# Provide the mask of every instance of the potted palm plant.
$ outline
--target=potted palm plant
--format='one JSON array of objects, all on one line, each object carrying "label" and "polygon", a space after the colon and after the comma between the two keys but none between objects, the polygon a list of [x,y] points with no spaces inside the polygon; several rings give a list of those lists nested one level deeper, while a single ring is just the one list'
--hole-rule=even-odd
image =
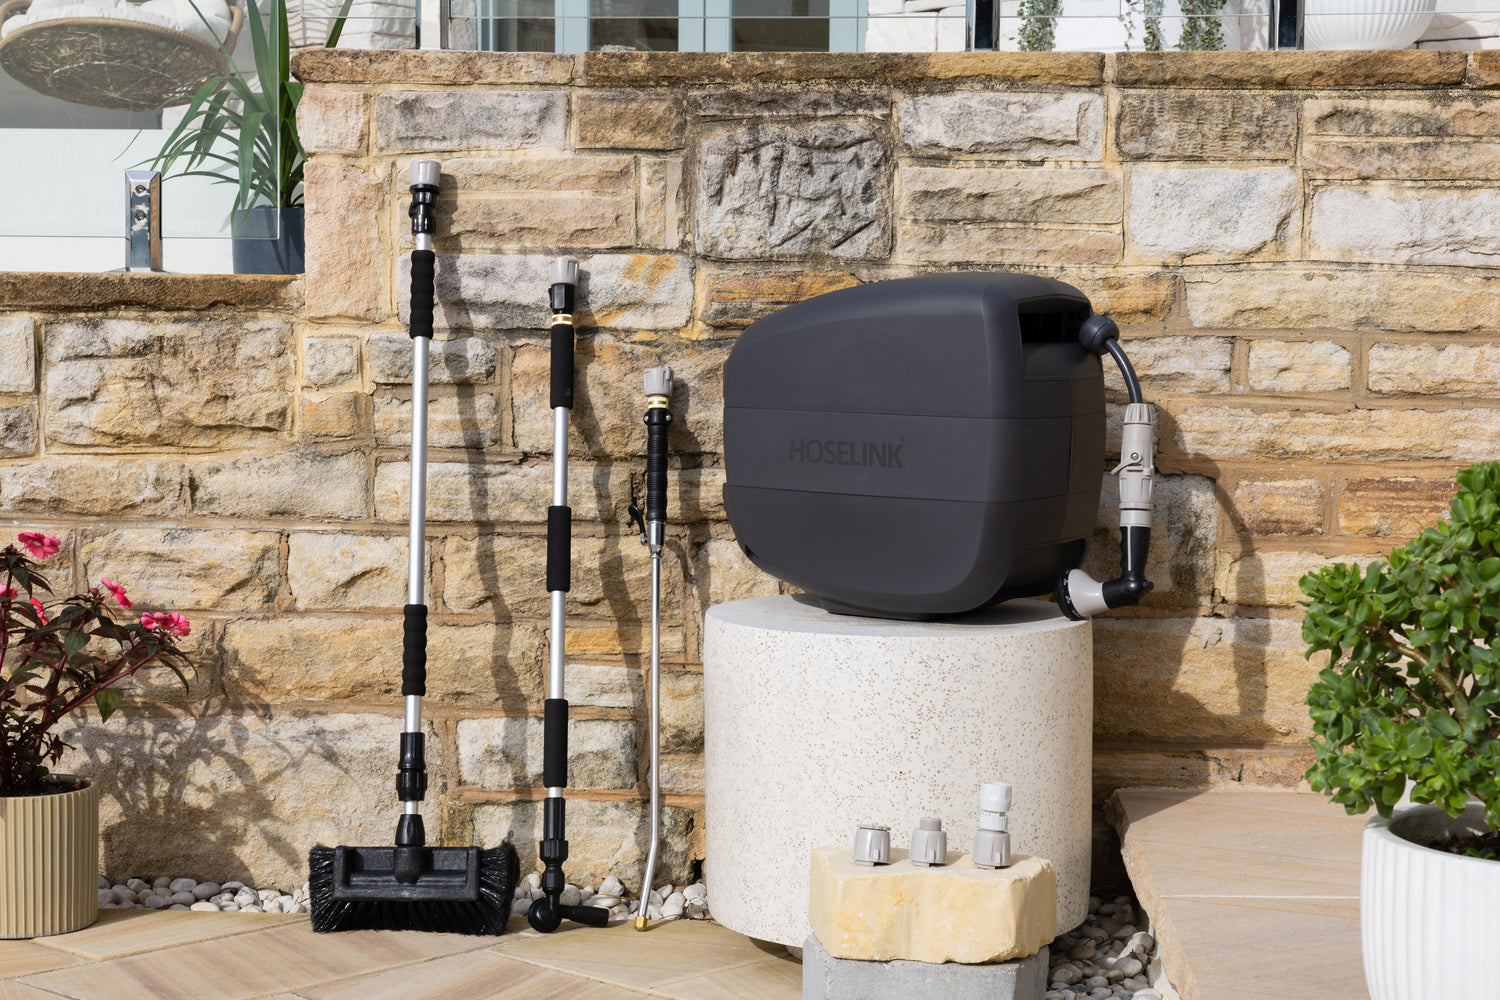
[{"label": "potted palm plant", "polygon": [[1418,1000],[1467,994],[1475,984],[1493,980],[1489,948],[1500,928],[1500,731],[1500,463],[1488,462],[1461,472],[1449,517],[1366,569],[1335,564],[1301,578],[1307,598],[1303,629],[1309,657],[1326,651],[1330,661],[1308,693],[1316,761],[1306,774],[1312,786],[1353,813],[1377,810],[1365,827],[1361,871],[1361,924],[1366,976],[1372,1000]]},{"label": "potted palm plant", "polygon": [[[303,272],[304,222],[302,183],[306,154],[297,131],[297,112],[304,86],[290,76],[290,49],[286,0],[273,0],[273,24],[267,25],[255,0],[244,0],[255,79],[254,84],[231,63],[227,75],[213,77],[202,83],[151,165],[167,176],[202,176],[238,185],[233,208],[235,272],[295,274]],[[353,0],[345,0],[327,40],[327,47],[336,47]]]},{"label": "potted palm plant", "polygon": [[0,553],[0,873],[0,939],[59,934],[86,926],[97,918],[98,787],[83,778],[50,772],[67,748],[58,724],[93,705],[105,721],[122,702],[121,685],[144,667],[166,667],[184,681],[187,662],[176,641],[190,632],[188,620],[176,613],[147,613],[137,622],[116,621],[114,610],[132,607],[124,586],[106,578],[97,587],[61,601],[51,601],[52,589],[37,564],[59,552],[59,539],[27,531]]}]

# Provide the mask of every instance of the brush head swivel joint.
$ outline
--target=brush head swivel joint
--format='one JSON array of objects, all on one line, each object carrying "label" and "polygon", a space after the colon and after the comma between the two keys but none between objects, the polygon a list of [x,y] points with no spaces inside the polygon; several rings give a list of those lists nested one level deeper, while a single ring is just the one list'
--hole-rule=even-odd
[{"label": "brush head swivel joint", "polygon": [[415,237],[430,236],[435,230],[435,219],[433,210],[439,187],[441,164],[435,160],[419,160],[412,164],[410,189],[412,200],[408,214],[412,221],[412,232]]}]

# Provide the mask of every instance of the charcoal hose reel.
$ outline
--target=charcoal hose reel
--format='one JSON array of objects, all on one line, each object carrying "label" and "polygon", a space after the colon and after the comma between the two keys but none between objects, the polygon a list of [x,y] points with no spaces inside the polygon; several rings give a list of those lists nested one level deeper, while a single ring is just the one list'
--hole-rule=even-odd
[{"label": "charcoal hose reel", "polygon": [[[1062,281],[1026,274],[952,274],[888,281],[835,291],[780,310],[750,326],[736,343],[724,367],[725,509],[741,549],[756,566],[814,595],[829,612],[914,620],[953,618],[1013,598],[1052,593],[1065,615],[1076,620],[1140,601],[1153,586],[1145,576],[1152,506],[1154,428],[1114,321],[1094,313],[1088,297]],[[1096,523],[1105,459],[1106,405],[1101,357],[1107,353],[1119,368],[1127,391],[1119,464],[1121,574],[1101,583],[1079,568]]]}]

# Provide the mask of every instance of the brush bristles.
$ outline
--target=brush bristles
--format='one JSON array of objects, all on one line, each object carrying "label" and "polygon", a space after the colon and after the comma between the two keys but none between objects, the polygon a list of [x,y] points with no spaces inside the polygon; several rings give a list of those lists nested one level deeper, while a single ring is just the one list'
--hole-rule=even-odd
[{"label": "brush bristles", "polygon": [[478,900],[460,901],[339,900],[334,898],[334,848],[318,845],[309,854],[309,894],[312,928],[319,933],[364,929],[410,930],[477,935],[497,935],[504,931],[511,914],[513,892],[519,876],[519,862],[514,848],[508,841],[495,848],[479,852]]}]

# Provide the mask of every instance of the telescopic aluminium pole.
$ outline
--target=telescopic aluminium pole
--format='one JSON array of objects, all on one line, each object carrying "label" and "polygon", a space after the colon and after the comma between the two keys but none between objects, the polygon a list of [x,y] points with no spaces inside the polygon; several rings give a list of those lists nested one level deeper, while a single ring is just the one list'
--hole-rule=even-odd
[{"label": "telescopic aluminium pole", "polygon": [[[673,373],[669,366],[647,370],[644,380],[648,400],[644,420],[648,431],[647,446],[646,501],[641,541],[649,547],[651,559],[651,688],[650,723],[651,758],[650,845],[635,928],[643,932],[648,926],[650,900],[660,841],[660,770],[659,765],[660,719],[660,581],[667,505],[666,475],[667,471],[667,441],[672,417],[668,407],[673,384]],[[639,518],[641,512],[632,505],[632,515]]]},{"label": "telescopic aluminium pole", "polygon": [[412,164],[410,217],[416,246],[411,256],[410,335],[413,347],[412,436],[410,463],[409,561],[407,602],[403,609],[403,657],[402,686],[405,708],[397,780],[398,797],[404,805],[395,836],[395,876],[398,882],[415,883],[424,868],[425,829],[418,808],[428,786],[421,716],[426,681],[427,609],[424,596],[427,418],[429,353],[433,319],[435,258],[431,243],[435,226],[434,209],[440,174],[440,161],[422,160]]},{"label": "telescopic aluminium pole", "polygon": [[551,348],[550,402],[554,416],[552,503],[548,508],[546,585],[550,595],[550,622],[548,692],[544,705],[544,745],[543,780],[546,790],[539,855],[544,864],[541,885],[543,895],[528,910],[528,922],[539,932],[553,932],[564,918],[592,926],[606,926],[610,912],[602,907],[562,905],[560,898],[567,884],[562,865],[567,859],[565,792],[568,768],[568,705],[564,693],[565,649],[565,601],[570,588],[571,516],[567,492],[568,432],[574,380],[574,311],[579,262],[571,258],[557,258],[550,266]]}]

